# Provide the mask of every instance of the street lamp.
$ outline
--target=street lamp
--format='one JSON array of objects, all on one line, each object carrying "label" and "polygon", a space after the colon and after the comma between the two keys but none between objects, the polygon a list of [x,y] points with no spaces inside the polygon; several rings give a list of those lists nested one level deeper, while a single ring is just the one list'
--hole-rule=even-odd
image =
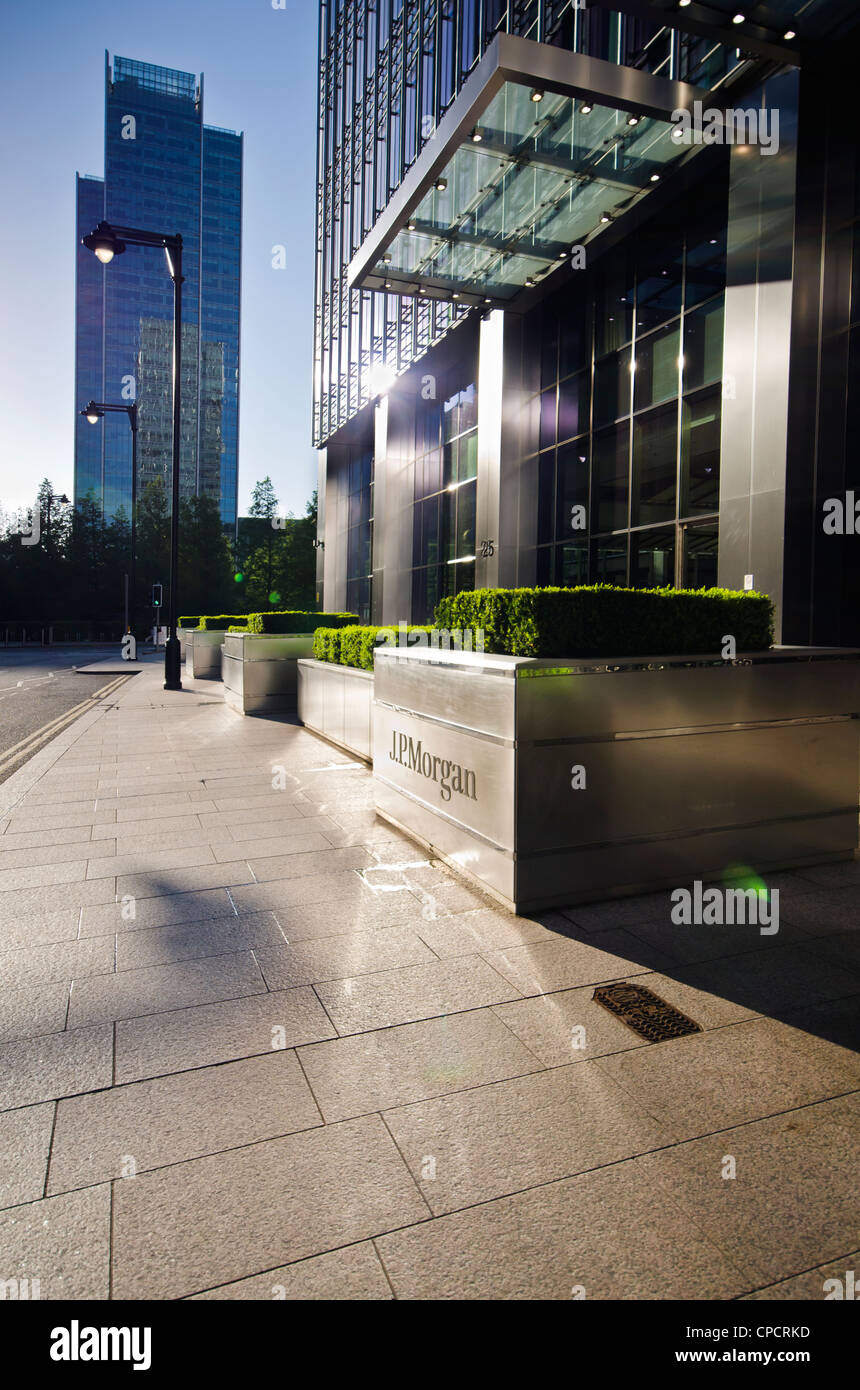
[{"label": "street lamp", "polygon": [[[136,554],[136,512],[137,490],[137,435],[138,423],[136,402],[128,405],[91,401],[79,412],[91,424],[96,424],[108,412],[126,413],[132,434],[131,493],[131,534],[130,538],[131,550],[129,583],[131,612],[134,613],[135,597]],[[129,601],[127,598],[125,630],[129,631]]]},{"label": "street lamp", "polygon": [[178,551],[180,484],[181,406],[181,334],[182,238],[180,234],[168,235],[141,229],[118,226],[102,221],[82,242],[105,266],[130,245],[163,249],[174,290],[173,414],[172,498],[168,620],[168,637],[165,649],[165,689],[182,690],[180,644],[177,631],[178,619]]}]

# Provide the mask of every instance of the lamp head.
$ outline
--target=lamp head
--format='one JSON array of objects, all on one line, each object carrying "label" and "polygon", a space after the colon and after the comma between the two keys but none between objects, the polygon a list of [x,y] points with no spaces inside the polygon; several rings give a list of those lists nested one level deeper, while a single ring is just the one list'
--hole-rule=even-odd
[{"label": "lamp head", "polygon": [[82,238],[82,244],[92,251],[102,264],[108,264],[115,255],[122,254],[126,248],[125,244],[115,234],[109,223],[101,221],[92,233]]}]

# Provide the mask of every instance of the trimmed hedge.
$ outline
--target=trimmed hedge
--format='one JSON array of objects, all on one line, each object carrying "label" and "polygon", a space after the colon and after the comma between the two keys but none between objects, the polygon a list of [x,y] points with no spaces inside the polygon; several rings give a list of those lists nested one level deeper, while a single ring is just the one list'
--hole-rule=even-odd
[{"label": "trimmed hedge", "polygon": [[[340,628],[318,628],[314,634],[313,655],[315,659],[345,665],[372,672],[374,667],[374,651],[378,643],[379,632],[399,631],[390,627],[367,625],[351,625]],[[428,633],[434,631],[431,626],[413,625],[406,628],[407,633],[417,631]]]},{"label": "trimmed hedge", "polygon": [[204,615],[199,618],[199,627],[203,630],[227,630],[233,624],[244,624],[247,620],[247,615],[225,615]]},{"label": "trimmed hedge", "polygon": [[249,614],[245,619],[249,632],[259,635],[268,634],[309,634],[324,625],[334,628],[340,628],[358,623],[358,615],[345,612],[333,612],[311,613],[304,611],[294,611],[285,610]]},{"label": "trimmed hedge", "polygon": [[230,633],[247,633],[248,630],[247,625],[234,625],[226,630]]},{"label": "trimmed hedge", "polygon": [[178,621],[181,628],[196,628],[201,620],[198,614],[193,616],[188,616],[180,617]]},{"label": "trimmed hedge", "polygon": [[486,652],[532,657],[620,657],[720,653],[726,634],[735,637],[738,653],[766,650],[773,642],[773,604],[766,595],[720,589],[677,590],[672,588],[631,589],[605,585],[568,588],[480,589],[443,598],[436,609],[436,627],[483,629]]}]

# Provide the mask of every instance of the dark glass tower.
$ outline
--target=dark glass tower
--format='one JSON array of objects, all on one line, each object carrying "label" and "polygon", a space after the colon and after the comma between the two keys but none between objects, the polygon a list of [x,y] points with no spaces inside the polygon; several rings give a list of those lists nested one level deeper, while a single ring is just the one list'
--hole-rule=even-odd
[{"label": "dark glass tower", "polygon": [[77,287],[75,437],[75,500],[92,493],[110,517],[121,507],[129,514],[131,497],[131,435],[123,415],[107,416],[96,429],[76,413],[91,398],[117,403],[138,402],[138,493],[156,477],[171,482],[173,289],[161,253],[131,246],[106,269],[79,242],[100,220],[183,236],[184,246],[181,479],[182,496],[207,495],[218,503],[225,528],[236,528],[237,497],[242,156],[242,135],[203,125],[203,77],[106,55],[105,178],[77,177]]},{"label": "dark glass tower", "polygon": [[[711,0],[704,6],[671,0],[320,0],[314,443],[320,448],[318,594],[326,609],[349,608],[384,625],[430,619],[441,596],[467,588],[608,582],[638,586],[758,588],[773,598],[780,641],[859,642],[857,536],[824,530],[822,512],[860,497],[857,452],[860,343],[860,159],[849,110],[860,50],[857,0]],[[702,112],[716,123],[702,136]]]}]

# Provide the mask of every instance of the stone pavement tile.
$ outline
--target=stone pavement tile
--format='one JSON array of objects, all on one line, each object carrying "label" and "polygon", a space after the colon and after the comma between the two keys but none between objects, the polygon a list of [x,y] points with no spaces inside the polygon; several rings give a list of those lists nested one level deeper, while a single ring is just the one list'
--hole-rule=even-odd
[{"label": "stone pavement tile", "polygon": [[587,941],[573,939],[538,942],[507,950],[487,953],[485,957],[505,978],[515,984],[520,993],[526,996],[631,976],[672,965],[664,954],[641,944],[623,929],[593,934]]},{"label": "stone pavement tile", "polygon": [[806,1033],[812,1034],[860,1055],[860,993],[839,999],[783,1011],[782,1016],[784,1022]]},{"label": "stone pavement tile", "polygon": [[55,1107],[53,1102],[0,1113],[0,1209],[38,1200],[43,1194]]},{"label": "stone pavement tile", "polygon": [[275,990],[336,979],[342,979],[434,961],[437,957],[409,927],[393,926],[384,931],[333,936],[315,941],[300,942],[256,949],[255,954],[269,989]]},{"label": "stone pavement tile", "polygon": [[460,879],[451,877],[429,888],[422,888],[417,884],[413,890],[423,906],[427,908],[428,921],[432,916],[443,917],[453,913],[466,912],[472,910],[498,907],[498,903]]},{"label": "stone pavement tile", "polygon": [[65,1028],[69,996],[69,984],[56,982],[42,985],[23,984],[14,989],[3,989],[0,993],[0,1042],[31,1038],[43,1034],[58,1032]]},{"label": "stone pavement tile", "polygon": [[111,1084],[113,1060],[113,1030],[111,1024],[53,1033],[30,1039],[6,1043],[0,1046],[0,1111],[106,1087]]},{"label": "stone pavement tile", "polygon": [[601,931],[613,928],[631,928],[642,922],[669,920],[672,905],[668,890],[614,900],[566,907],[562,909],[563,915],[567,917],[577,926],[586,931]]},{"label": "stone pavement tile", "polygon": [[637,977],[636,983],[650,989],[698,1023],[704,1031],[757,1017],[757,1013],[732,999],[698,990],[671,975],[656,973]]},{"label": "stone pavement tile", "polygon": [[414,897],[408,893],[372,893],[362,888],[356,879],[357,885],[348,896],[330,901],[311,901],[275,909],[276,916],[289,942],[317,939],[356,932],[366,933],[387,929],[394,925],[410,925],[417,931],[420,924],[420,911]]},{"label": "stone pavement tile", "polygon": [[39,1280],[39,1298],[43,1300],[103,1300],[109,1297],[110,1223],[111,1200],[110,1186],[106,1185],[39,1201],[0,1212],[0,1248],[3,1252],[3,1278]]},{"label": "stone pavement tile", "polygon": [[519,1077],[384,1112],[385,1121],[435,1216],[572,1175],[664,1146],[671,1138],[653,1118],[591,1062]]},{"label": "stone pavement tile", "polygon": [[183,814],[198,814],[203,810],[210,811],[216,809],[210,799],[193,798],[190,791],[176,791],[165,793],[139,793],[127,796],[99,797],[99,808],[114,809],[118,820],[131,819],[143,819],[146,811],[152,811],[156,820],[160,815]]},{"label": "stone pavement tile", "polygon": [[[281,836],[274,838],[250,839],[238,841],[231,838],[227,841],[213,846],[213,852],[217,861],[224,862],[241,858],[249,860],[254,866],[262,859],[299,855],[315,851],[332,851],[333,847],[328,839],[318,832],[311,831],[307,833],[289,837]],[[285,876],[283,871],[279,871],[277,877]],[[308,822],[302,822],[303,827]]]},{"label": "stone pavement tile", "polygon": [[514,948],[530,942],[557,940],[555,934],[542,923],[529,918],[516,916],[503,911],[484,908],[426,921],[422,918],[416,928],[422,938],[440,957],[447,958]]},{"label": "stone pavement tile", "polygon": [[112,903],[115,897],[115,883],[113,879],[105,879],[90,881],[83,879],[71,883],[0,893],[0,921],[4,926],[35,914],[43,916],[52,915],[69,908],[79,908],[85,905]]},{"label": "stone pavement tile", "polygon": [[141,806],[137,800],[132,806],[118,801],[114,814],[118,826],[129,824],[134,825],[147,821],[163,821],[169,826],[173,821],[193,816],[200,817],[202,824],[204,815],[214,813],[214,804],[207,805],[197,801],[192,805],[186,796],[167,805]]},{"label": "stone pavement tile", "polygon": [[0,839],[0,872],[29,867],[53,866],[75,861],[106,858],[115,854],[112,843],[103,841],[93,842],[89,840],[51,846],[46,845],[24,849],[6,849],[4,841]]},{"label": "stone pavement tile", "polygon": [[181,893],[202,893],[209,889],[232,887],[241,884],[254,884],[254,877],[247,863],[238,857],[229,863],[223,864],[212,863],[194,867],[157,870],[122,876],[117,879],[117,895],[121,897],[127,894],[139,899],[150,898]]},{"label": "stone pavement tile", "polygon": [[113,823],[116,818],[116,812],[111,809],[90,810],[73,812],[63,811],[40,811],[36,809],[26,809],[22,807],[10,813],[8,832],[16,832],[27,833],[48,831],[55,828],[64,828],[85,827]]},{"label": "stone pavement tile", "polygon": [[22,947],[0,953],[0,978],[5,988],[14,988],[23,983],[37,984],[80,979],[113,972],[115,965],[113,940],[107,936],[83,941],[79,940],[29,947]]},{"label": "stone pavement tile", "polygon": [[37,810],[41,809],[55,811],[62,807],[68,807],[73,814],[95,809],[95,784],[85,781],[71,789],[62,790],[58,788],[41,791],[38,784],[27,793],[20,804],[26,810]]},{"label": "stone pavement tile", "polygon": [[234,841],[240,842],[240,847],[244,849],[242,842],[253,841],[263,842],[280,839],[290,846],[299,839],[312,834],[323,836],[328,844],[332,843],[332,837],[342,834],[332,819],[326,815],[317,817],[302,817],[297,820],[280,820],[231,823],[225,833]]},{"label": "stone pavement tile", "polygon": [[[254,810],[258,817],[264,817],[270,809],[275,810],[281,807],[286,800],[294,801],[296,805],[305,806],[305,799],[297,801],[284,792],[270,791],[266,793],[232,796],[213,796],[214,810],[225,813]],[[320,814],[315,806],[311,814]]]},{"label": "stone pavement tile", "polygon": [[828,936],[820,936],[810,941],[802,949],[819,959],[823,958],[838,966],[842,966],[856,974],[860,979],[860,931],[854,933],[846,931]]},{"label": "stone pavement tile", "polygon": [[220,843],[233,843],[227,830],[220,831],[202,828],[159,830],[149,822],[149,833],[140,831],[127,836],[124,824],[112,828],[120,832],[111,842],[118,857],[143,856],[157,853],[166,849],[186,849],[211,847],[214,855],[215,847]]},{"label": "stone pavement tile", "polygon": [[853,885],[860,888],[860,858],[854,858],[849,860],[839,861],[805,868],[801,871],[804,878],[815,884],[827,887],[834,886],[846,886]]},{"label": "stone pavement tile", "polygon": [[684,982],[709,993],[733,1000],[757,1012],[771,1014],[860,992],[860,975],[823,959],[817,959],[809,951],[787,946],[777,949],[746,953],[740,956],[673,969],[671,973]]},{"label": "stone pavement tile", "polygon": [[[295,1132],[323,1123],[294,1051],[284,1051],[161,1077],[59,1102],[51,1158],[48,1194],[139,1174],[148,1170]],[[130,1160],[135,1172],[128,1173]]]},{"label": "stone pavement tile", "polygon": [[[160,821],[156,819],[148,819],[116,821],[106,825],[92,827],[92,837],[94,841],[106,839],[133,842],[144,841],[148,844],[153,836],[161,837],[174,835],[178,836],[194,832],[206,834],[198,816],[182,814],[164,821],[164,827],[160,828]],[[127,848],[124,852],[134,852]]]},{"label": "stone pavement tile", "polygon": [[111,873],[116,876],[141,874],[155,877],[160,870],[166,870],[212,864],[213,856],[208,846],[179,849],[169,849],[144,853],[119,855],[112,850],[112,857],[95,859],[89,862],[87,873],[89,879],[98,878]]},{"label": "stone pavement tile", "polygon": [[262,913],[239,917],[235,916],[128,932],[119,935],[116,948],[116,968],[121,971],[173,963],[184,960],[247,951],[261,947],[284,946],[284,936],[273,913]]},{"label": "stone pavement tile", "polygon": [[116,1027],[116,1081],[122,1083],[280,1050],[337,1036],[336,1030],[310,987],[253,995],[215,1004],[203,1005],[118,1023]]},{"label": "stone pavement tile", "polygon": [[327,1123],[476,1086],[541,1069],[540,1063],[487,1008],[341,1038],[301,1048],[300,1060]]},{"label": "stone pavement tile", "polygon": [[309,1300],[330,1301],[391,1300],[393,1296],[372,1243],[368,1241],[316,1256],[192,1296],[191,1300],[270,1300],[277,1298],[293,1301]]},{"label": "stone pavement tile", "polygon": [[[361,847],[334,848],[327,844],[325,849],[307,852],[282,854],[278,856],[259,858],[249,857],[248,861],[257,881],[284,880],[292,877],[303,878],[317,874],[324,876],[362,868],[371,860],[369,854]],[[242,850],[238,844],[235,849]]]},{"label": "stone pavement tile", "polygon": [[5,894],[23,889],[37,888],[40,892],[54,885],[66,884],[86,878],[87,860],[79,858],[73,862],[66,862],[49,865],[40,865],[4,870],[0,870],[0,894]]},{"label": "stone pavement tile", "polygon": [[854,1275],[854,1300],[860,1291],[860,1250],[855,1250],[834,1261],[803,1272],[789,1279],[773,1284],[743,1296],[742,1301],[769,1301],[790,1300],[815,1301],[838,1300],[843,1301],[850,1296],[851,1281],[849,1271]]},{"label": "stone pavement tile", "polygon": [[630,933],[650,946],[656,947],[678,963],[693,963],[738,955],[788,945],[810,943],[810,935],[806,929],[789,923],[780,916],[778,933],[763,936],[757,924],[720,925],[682,925],[667,921],[640,923],[627,929]]},{"label": "stone pavement tile", "polygon": [[267,827],[276,827],[284,822],[298,822],[297,832],[301,834],[301,823],[306,819],[300,806],[292,802],[284,802],[279,806],[274,806],[263,811],[254,808],[242,810],[202,812],[199,817],[201,824],[206,828],[259,827],[259,834],[268,833]]},{"label": "stone pavement tile", "polygon": [[4,854],[8,851],[25,849],[30,850],[46,846],[56,846],[77,843],[85,843],[90,842],[93,826],[83,825],[19,832],[7,830],[0,840],[0,848]]},{"label": "stone pavement tile", "polygon": [[100,976],[74,983],[69,1011],[69,1027],[136,1017],[225,1000],[264,991],[266,987],[252,953],[246,952],[206,958]]},{"label": "stone pavement tile", "polygon": [[[724,1251],[727,1257],[748,1273],[748,1291],[842,1256],[846,1250],[860,1247],[860,1206],[857,1195],[856,1155],[860,1138],[860,1096],[855,1095],[807,1107],[684,1144],[638,1160],[662,1205],[668,1200],[688,1213],[699,1229]],[[727,1154],[735,1159],[736,1178],[722,1178]]]},{"label": "stone pavement tile", "polygon": [[771,1019],[755,1019],[704,1033],[696,1034],[601,1059],[598,1066],[652,1113],[676,1140],[688,1139],[812,1103],[850,1090],[860,1085],[860,1060],[850,1053]]},{"label": "stone pavement tile", "polygon": [[821,887],[804,897],[781,906],[780,920],[805,928],[812,934],[826,935],[839,931],[860,929],[860,892],[855,888],[838,889]]},{"label": "stone pavement tile", "polygon": [[316,991],[341,1036],[441,1015],[469,1010],[519,997],[516,989],[478,956],[420,965],[316,985]]},{"label": "stone pavement tile", "polygon": [[82,909],[75,907],[63,911],[43,913],[34,912],[12,919],[0,920],[0,950],[14,950],[24,947],[33,947],[76,940]]},{"label": "stone pavement tile", "polygon": [[602,1055],[647,1045],[644,1040],[612,1013],[593,1000],[594,985],[583,988],[545,994],[507,1004],[493,1005],[493,1011],[546,1067],[555,1067],[588,1060]]},{"label": "stone pavement tile", "polygon": [[585,1290],[586,1299],[731,1299],[750,1287],[740,1271],[686,1214],[676,1208],[641,1169],[641,1158],[546,1185],[378,1238],[375,1244],[397,1298],[427,1300],[570,1300],[574,1289]]},{"label": "stone pavement tile", "polygon": [[359,910],[372,896],[357,874],[350,871],[332,872],[298,877],[287,877],[264,882],[231,887],[231,895],[238,911],[278,910],[309,904],[339,904],[343,911],[354,904]]},{"label": "stone pavement tile", "polygon": [[421,1220],[428,1212],[381,1120],[374,1116],[328,1126],[160,1170],[115,1186],[112,1290],[116,1298],[172,1298],[208,1289],[285,1263]]},{"label": "stone pavement tile", "polygon": [[85,906],[81,915],[80,934],[82,938],[106,934],[112,934],[226,917],[235,917],[235,910],[225,889],[219,888],[210,891],[169,894],[138,899],[133,905],[134,916],[130,916],[132,905],[112,901],[94,906]]}]

